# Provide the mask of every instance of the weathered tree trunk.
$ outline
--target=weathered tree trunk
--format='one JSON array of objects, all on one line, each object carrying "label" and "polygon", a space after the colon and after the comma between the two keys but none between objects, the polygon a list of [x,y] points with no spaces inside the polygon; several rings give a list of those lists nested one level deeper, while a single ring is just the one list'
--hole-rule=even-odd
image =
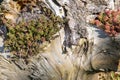
[{"label": "weathered tree trunk", "polygon": [[[69,19],[68,24],[57,33],[58,37],[51,41],[51,43],[47,44],[47,46],[44,51],[40,52],[37,56],[34,56],[28,59],[28,63],[26,64],[23,59],[21,59],[17,61],[6,60],[5,58],[1,57],[0,58],[0,79],[3,80],[98,80],[103,76],[100,76],[100,73],[104,75],[106,80],[110,80],[107,74],[105,74],[105,71],[117,71],[118,63],[118,61],[120,57],[120,48],[118,42],[119,44],[119,37],[116,37],[114,41],[112,38],[111,38],[101,30],[98,29],[92,25],[91,25],[86,21],[92,17],[90,16],[94,16],[93,14],[97,13],[103,10],[107,7],[108,4],[106,0],[60,0],[55,0],[57,1],[49,0],[44,0],[45,3],[58,15],[62,17],[66,17]],[[59,8],[62,9],[63,12],[60,13]]]}]

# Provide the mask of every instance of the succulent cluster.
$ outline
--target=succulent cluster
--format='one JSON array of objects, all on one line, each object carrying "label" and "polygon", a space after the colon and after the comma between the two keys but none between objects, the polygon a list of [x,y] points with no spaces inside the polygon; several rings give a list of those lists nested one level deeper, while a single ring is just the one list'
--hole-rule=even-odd
[{"label": "succulent cluster", "polygon": [[112,80],[120,80],[120,73],[111,72],[111,77],[110,75],[111,79]]},{"label": "succulent cluster", "polygon": [[113,10],[105,9],[105,11],[98,14],[96,18],[94,18],[96,19],[90,22],[96,25],[96,26],[104,30],[109,36],[113,36],[113,37],[117,35],[119,32],[120,34],[120,10],[115,10],[117,11]]},{"label": "succulent cluster", "polygon": [[4,44],[5,42],[5,47],[11,51],[11,52],[17,56],[26,57],[31,56],[35,54],[39,53],[40,48],[40,44],[45,41],[49,41],[55,33],[59,31],[60,27],[57,26],[60,25],[64,24],[64,20],[61,18],[57,16],[55,16],[55,14],[49,9],[45,7],[43,9],[43,14],[40,14],[40,18],[36,19],[32,19],[28,21],[25,21],[24,19],[18,23],[14,23],[4,18],[1,18],[2,24],[4,24],[5,25],[7,29],[7,33],[6,38]]}]

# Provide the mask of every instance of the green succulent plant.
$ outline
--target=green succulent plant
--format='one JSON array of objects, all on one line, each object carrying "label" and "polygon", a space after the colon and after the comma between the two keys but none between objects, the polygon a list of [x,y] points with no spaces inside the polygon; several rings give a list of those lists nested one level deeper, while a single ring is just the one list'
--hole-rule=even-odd
[{"label": "green succulent plant", "polygon": [[12,53],[16,55],[17,56],[25,57],[34,55],[39,53],[40,49],[40,44],[44,42],[44,41],[48,41],[51,40],[52,36],[57,32],[60,30],[60,26],[59,28],[58,25],[63,25],[65,21],[61,18],[57,16],[54,15],[56,14],[53,14],[51,10],[45,7],[43,9],[43,14],[41,14],[39,19],[35,20],[30,20],[27,22],[23,20],[16,24],[11,22],[12,21],[7,20],[4,22],[3,22],[7,29],[7,33],[6,38],[4,42],[4,44],[5,48],[9,49],[11,52]]},{"label": "green succulent plant", "polygon": [[120,74],[118,74],[114,72],[112,72],[110,78],[111,76],[111,80],[120,80]]}]

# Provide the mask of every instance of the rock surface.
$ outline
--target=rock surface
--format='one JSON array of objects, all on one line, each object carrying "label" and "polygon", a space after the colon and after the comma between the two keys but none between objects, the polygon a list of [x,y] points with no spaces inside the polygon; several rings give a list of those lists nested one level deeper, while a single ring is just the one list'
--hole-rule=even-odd
[{"label": "rock surface", "polygon": [[[119,36],[114,39],[116,40],[114,40],[101,30],[92,25],[88,24],[86,19],[90,19],[87,17],[90,15],[96,16],[93,14],[95,14],[105,9],[108,5],[109,0],[55,0],[59,2],[58,3],[57,5],[53,0],[43,0],[55,13],[56,15],[60,15],[61,17],[65,17],[69,19],[69,20],[68,24],[64,24],[67,25],[59,31],[56,35],[59,35],[55,39],[51,40],[51,44],[50,42],[45,49],[45,51],[41,51],[37,56],[29,57],[31,58],[27,59],[28,63],[26,65],[26,61],[22,59],[16,60],[8,60],[0,56],[0,79],[3,80],[100,80],[101,77],[104,76],[106,80],[110,80],[109,73],[106,74],[105,71],[117,71],[118,63],[118,61],[120,57],[120,48],[118,44],[119,40]],[[64,16],[60,13],[59,8],[65,9],[64,10]],[[2,50],[3,43],[2,38],[1,41],[1,48]],[[120,0],[116,0],[114,1],[118,1]],[[108,7],[111,8],[112,10],[112,7]]]}]

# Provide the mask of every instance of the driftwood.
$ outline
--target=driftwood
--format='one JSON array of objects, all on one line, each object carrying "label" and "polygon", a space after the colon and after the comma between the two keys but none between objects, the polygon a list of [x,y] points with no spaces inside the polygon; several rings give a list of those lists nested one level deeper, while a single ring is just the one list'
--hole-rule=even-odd
[{"label": "driftwood", "polygon": [[[51,43],[48,43],[46,47],[45,47],[43,52],[42,50],[39,54],[28,59],[28,63],[26,63],[24,59],[15,60],[13,61],[10,59],[6,59],[1,56],[0,57],[0,80],[99,80],[103,76],[106,80],[110,80],[109,73],[105,72],[112,71],[117,71],[118,69],[118,62],[120,57],[119,36],[115,38],[114,39],[110,37],[105,33],[101,30],[98,29],[92,25],[88,24],[86,19],[90,19],[89,15],[92,15],[99,12],[99,11],[104,10],[107,5],[108,5],[107,1],[103,0],[86,0],[87,1],[81,0],[60,0],[63,1],[57,0],[54,2],[51,0],[44,0],[45,3],[57,14],[62,17],[66,17],[70,20],[63,30],[63,28],[55,35],[59,35],[55,39],[51,40]],[[64,10],[64,13],[60,13],[58,9],[60,9],[59,8]],[[52,1],[55,6],[50,5],[53,4],[51,3]],[[94,6],[96,8],[91,8]],[[58,6],[55,8],[53,7]]]}]

